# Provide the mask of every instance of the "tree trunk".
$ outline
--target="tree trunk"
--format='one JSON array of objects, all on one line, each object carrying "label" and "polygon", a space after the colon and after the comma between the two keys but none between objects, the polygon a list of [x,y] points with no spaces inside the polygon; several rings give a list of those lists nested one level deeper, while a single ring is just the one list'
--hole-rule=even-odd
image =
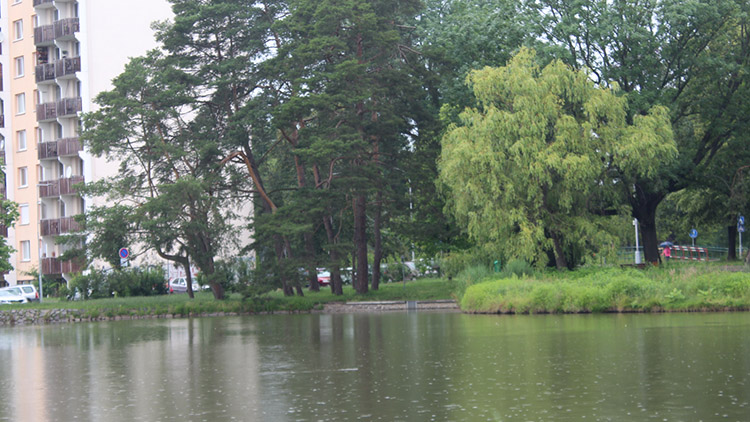
[{"label": "tree trunk", "polygon": [[644,252],[644,261],[652,263],[658,263],[660,258],[658,247],[658,243],[656,227],[656,210],[661,201],[663,200],[665,195],[660,193],[648,193],[644,192],[636,185],[636,194],[631,197],[631,204],[634,217],[638,219],[639,225],[639,230],[642,240]]},{"label": "tree trunk", "polygon": [[379,290],[379,283],[381,276],[381,263],[383,254],[382,249],[381,222],[382,224],[382,192],[378,190],[377,195],[376,206],[373,225],[373,229],[374,247],[373,252],[374,254],[372,276],[372,290]]},{"label": "tree trunk", "polygon": [[354,226],[355,246],[357,262],[357,269],[355,285],[355,291],[360,294],[365,294],[368,290],[368,266],[367,247],[366,224],[366,196],[360,193],[355,200],[354,219]]},{"label": "tree trunk", "polygon": [[317,292],[320,291],[317,274],[317,269],[315,263],[315,250],[314,241],[312,233],[307,232],[302,236],[304,237],[306,256],[307,254],[307,265],[309,289],[311,291]]},{"label": "tree trunk", "polygon": [[561,243],[559,235],[556,233],[552,232],[551,235],[553,242],[555,257],[555,265],[558,270],[562,270],[567,269],[568,265],[565,257],[564,250]]},{"label": "tree trunk", "polygon": [[340,268],[340,256],[339,252],[336,248],[337,241],[332,222],[332,216],[325,216],[323,220],[330,247],[330,259],[331,263],[330,267],[331,281],[331,290],[333,295],[343,295],[343,289]]},{"label": "tree trunk", "polygon": [[184,270],[185,268],[186,280],[187,284],[186,289],[189,299],[194,299],[194,293],[192,287],[192,273],[190,267],[189,257],[186,257],[184,262],[182,263]]},{"label": "tree trunk", "polygon": [[279,279],[285,296],[289,297],[294,295],[294,292],[286,276],[286,271],[284,271],[284,249],[283,240],[280,235],[274,235],[274,247],[277,261],[278,273]]},{"label": "tree trunk", "polygon": [[223,286],[215,279],[215,266],[213,257],[208,257],[207,262],[206,268],[200,268],[201,271],[206,274],[215,299],[218,300],[222,300],[225,298],[225,294]]},{"label": "tree trunk", "polygon": [[737,235],[738,233],[736,224],[727,226],[728,234],[728,253],[727,260],[732,261],[737,260],[737,255],[736,251],[737,247]]}]

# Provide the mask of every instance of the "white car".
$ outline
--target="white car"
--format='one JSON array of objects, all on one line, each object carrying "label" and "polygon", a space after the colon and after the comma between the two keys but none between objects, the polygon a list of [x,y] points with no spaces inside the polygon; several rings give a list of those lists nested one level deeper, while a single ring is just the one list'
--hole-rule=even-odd
[{"label": "white car", "polygon": [[10,288],[11,289],[0,289],[0,304],[28,303],[28,299],[23,295],[18,293],[20,289]]},{"label": "white car", "polygon": [[15,286],[7,288],[10,289],[20,289],[23,296],[26,297],[29,302],[39,302],[39,294],[35,286],[30,284],[20,284]]},{"label": "white car", "polygon": [[[186,278],[180,277],[169,282],[169,290],[168,288],[169,293],[183,293],[187,292],[187,283]],[[192,287],[193,292],[200,292],[200,287],[198,283],[193,282]]]}]

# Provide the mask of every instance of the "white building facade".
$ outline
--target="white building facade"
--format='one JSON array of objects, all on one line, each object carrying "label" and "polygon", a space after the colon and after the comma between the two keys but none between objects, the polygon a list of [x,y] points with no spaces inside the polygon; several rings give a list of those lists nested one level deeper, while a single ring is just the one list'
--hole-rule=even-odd
[{"label": "white building facade", "polygon": [[116,174],[117,166],[92,156],[83,147],[79,138],[80,114],[94,110],[93,100],[99,92],[111,89],[111,80],[123,71],[130,58],[142,55],[156,44],[151,26],[152,22],[170,19],[171,13],[170,4],[164,0],[4,0],[0,4],[0,104],[2,111],[0,122],[0,141],[5,157],[5,195],[19,204],[20,217],[14,228],[7,230],[8,242],[17,251],[10,257],[14,270],[4,276],[7,284],[34,283],[33,270],[38,268],[45,276],[66,278],[81,270],[79,263],[59,260],[64,248],[55,242],[56,236],[78,229],[73,216],[87,211],[88,207],[102,204],[88,203],[75,190],[76,183],[95,181]]}]

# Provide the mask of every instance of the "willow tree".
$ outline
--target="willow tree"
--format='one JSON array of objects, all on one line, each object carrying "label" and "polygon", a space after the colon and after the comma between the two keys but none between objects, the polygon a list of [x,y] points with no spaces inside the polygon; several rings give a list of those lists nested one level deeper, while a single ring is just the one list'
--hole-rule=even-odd
[{"label": "willow tree", "polygon": [[577,72],[557,60],[542,68],[535,63],[536,54],[524,48],[504,67],[483,69],[471,72],[467,78],[477,100],[477,108],[467,109],[460,114],[460,123],[451,126],[444,137],[439,165],[441,182],[446,188],[450,209],[469,234],[482,245],[499,245],[507,256],[524,258],[542,265],[548,261],[547,253],[552,250],[557,268],[567,267],[566,251],[583,249],[592,253],[613,240],[600,221],[617,206],[610,193],[620,181],[609,176],[615,168],[624,173],[648,175],[675,158],[676,150],[666,110],[656,106],[648,114],[636,116],[631,125],[626,122],[627,98],[616,95],[616,86],[605,88],[598,86],[583,72]]},{"label": "willow tree", "polygon": [[717,155],[735,137],[746,133],[745,123],[750,96],[749,73],[750,59],[750,3],[744,0],[652,0],[641,2],[621,0],[606,1],[598,0],[565,1],[553,0],[528,0],[524,3],[535,12],[536,22],[528,28],[546,51],[574,66],[588,71],[594,79],[603,83],[616,82],[629,99],[629,118],[646,112],[655,105],[668,106],[679,153],[678,158],[647,177],[630,178],[622,174],[621,194],[630,206],[632,215],[641,221],[645,260],[652,262],[659,260],[656,219],[657,209],[668,194],[692,187],[701,175],[708,171]]}]

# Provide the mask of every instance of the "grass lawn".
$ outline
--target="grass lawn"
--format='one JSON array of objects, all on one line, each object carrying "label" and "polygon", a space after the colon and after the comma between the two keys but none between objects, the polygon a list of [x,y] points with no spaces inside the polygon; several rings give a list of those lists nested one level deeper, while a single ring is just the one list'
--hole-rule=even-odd
[{"label": "grass lawn", "polygon": [[216,301],[210,292],[196,292],[193,301],[185,294],[178,294],[143,297],[123,297],[77,301],[69,301],[46,297],[42,303],[18,305],[0,305],[0,311],[23,308],[28,309],[75,309],[81,317],[94,319],[102,317],[128,316],[167,315],[181,316],[196,315],[207,313],[248,313],[286,311],[308,311],[322,308],[324,304],[330,302],[452,299],[452,284],[440,279],[423,279],[415,281],[410,281],[405,284],[399,283],[382,284],[378,291],[370,291],[364,295],[357,295],[351,286],[344,286],[344,296],[334,296],[328,287],[322,288],[320,292],[304,291],[305,297],[284,297],[280,290],[261,298],[243,300],[239,294],[231,294],[226,300]]}]

